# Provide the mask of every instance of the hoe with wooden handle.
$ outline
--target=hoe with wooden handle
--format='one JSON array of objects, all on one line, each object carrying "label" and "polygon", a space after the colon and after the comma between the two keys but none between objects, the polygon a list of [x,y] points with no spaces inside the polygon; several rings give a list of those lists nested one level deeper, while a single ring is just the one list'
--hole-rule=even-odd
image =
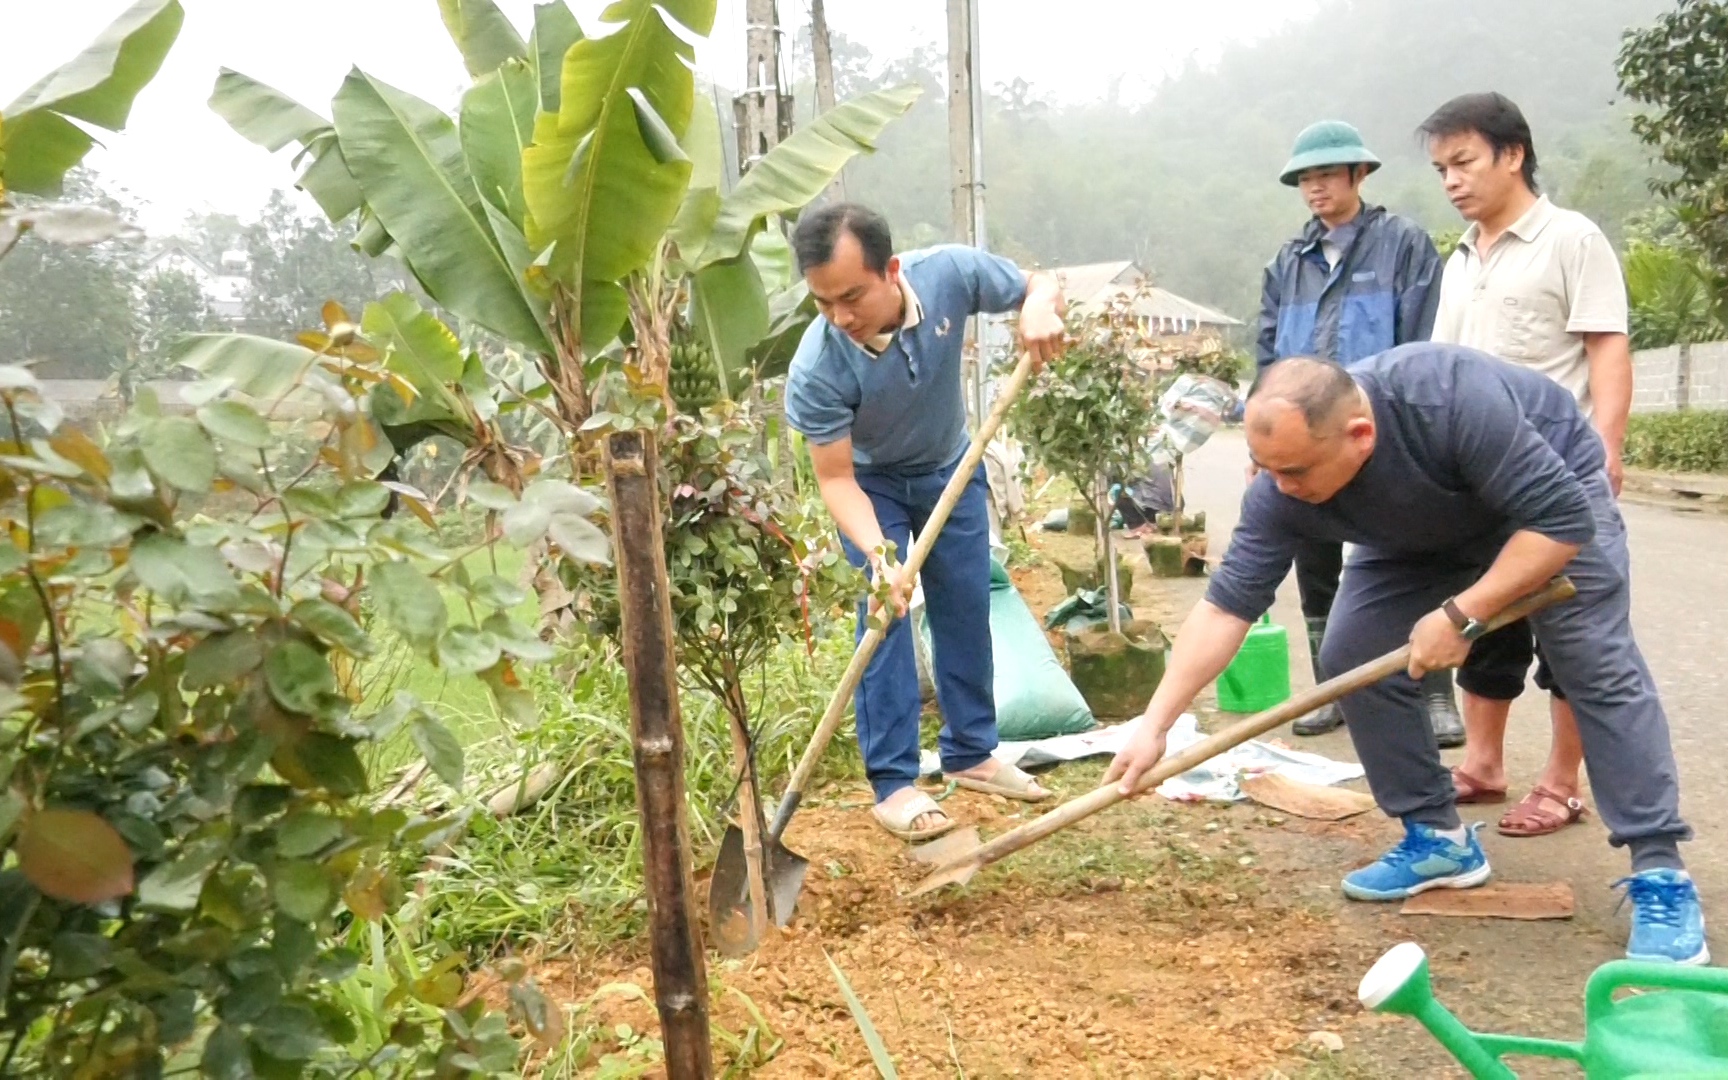
[{"label": "hoe with wooden handle", "polygon": [[[788,788],[762,843],[763,855],[760,875],[766,889],[771,917],[782,927],[790,922],[807,868],[807,860],[784,847],[780,842],[822,755],[840,723],[869,662],[886,635],[885,626],[871,626],[861,640],[789,782]],[[725,955],[738,955],[752,951],[759,942],[761,929],[750,916],[752,888],[746,837],[736,825],[727,828],[710,882],[710,936]],[[971,482],[988,445],[1031,376],[1034,357],[1024,352],[945,488],[903,566],[907,580],[915,579],[952,511]],[[971,843],[979,842],[976,830],[969,830]]]},{"label": "hoe with wooden handle", "polygon": [[[1292,719],[1407,669],[1411,652],[1408,645],[1327,681],[1284,702],[1211,735],[1180,752],[1165,757],[1138,780],[1135,794],[1140,794]],[[984,844],[968,846],[963,837],[951,843],[947,837],[925,846],[938,866],[907,895],[919,896],[947,886],[964,885],[980,870],[1124,799],[1117,782],[1108,783]],[[1562,576],[1554,579],[1541,590],[1514,603],[1489,623],[1490,632],[1576,595],[1572,581]]]}]

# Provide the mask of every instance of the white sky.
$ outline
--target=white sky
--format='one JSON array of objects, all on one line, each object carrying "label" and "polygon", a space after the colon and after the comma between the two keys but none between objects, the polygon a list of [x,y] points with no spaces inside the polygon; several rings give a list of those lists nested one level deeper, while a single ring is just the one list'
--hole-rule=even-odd
[{"label": "white sky", "polygon": [[[237,136],[205,104],[219,67],[231,67],[278,88],[327,117],[331,99],[351,65],[442,106],[452,107],[467,81],[459,56],[444,31],[435,0],[183,0],[187,23],[160,76],[141,94],[126,133],[107,138],[87,162],[142,203],[145,225],[155,232],[170,232],[189,211],[216,210],[251,217],[274,188],[290,186],[289,150],[275,158]],[[1228,40],[1257,37],[1313,12],[1319,0],[981,0],[981,77],[985,87],[1022,77],[1052,101],[1081,101],[1102,97],[1118,79],[1123,98],[1144,98],[1162,75],[1196,55],[1206,59]],[[0,66],[0,107],[79,50],[129,4],[129,0],[0,0],[0,25],[7,31],[9,65]],[[946,41],[945,0],[827,0],[829,24],[885,60],[923,43]],[[724,86],[738,86],[742,66],[744,0],[720,0],[717,27],[697,55],[702,72]],[[808,0],[780,0],[780,24],[790,29],[808,21]],[[497,0],[524,33],[531,24],[534,0]],[[570,0],[586,31],[595,28],[604,0]]]}]

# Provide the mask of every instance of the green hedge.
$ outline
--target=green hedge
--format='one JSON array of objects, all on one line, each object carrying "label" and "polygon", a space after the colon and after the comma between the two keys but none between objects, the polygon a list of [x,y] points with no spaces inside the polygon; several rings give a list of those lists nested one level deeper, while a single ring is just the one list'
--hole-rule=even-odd
[{"label": "green hedge", "polygon": [[1728,411],[1709,410],[1637,415],[1630,417],[1624,451],[1625,464],[1631,467],[1680,472],[1728,473]]}]

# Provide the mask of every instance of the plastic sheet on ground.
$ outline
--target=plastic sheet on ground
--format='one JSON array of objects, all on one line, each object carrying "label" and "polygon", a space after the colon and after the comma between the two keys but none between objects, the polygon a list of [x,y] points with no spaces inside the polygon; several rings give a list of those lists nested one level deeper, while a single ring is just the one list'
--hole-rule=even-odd
[{"label": "plastic sheet on ground", "polygon": [[[1164,783],[1158,789],[1158,794],[1175,801],[1239,802],[1246,798],[1237,781],[1244,776],[1274,773],[1301,783],[1330,786],[1364,777],[1364,769],[1354,762],[1337,761],[1318,754],[1296,750],[1276,741],[1252,740]],[[992,755],[999,760],[1028,769],[1117,753],[1131,734],[1137,720],[1070,735],[1029,742],[1002,742]],[[1183,713],[1167,736],[1167,754],[1179,752],[1205,737],[1199,732],[1195,716]],[[921,754],[921,774],[933,777],[941,772],[936,752],[927,750]]]}]

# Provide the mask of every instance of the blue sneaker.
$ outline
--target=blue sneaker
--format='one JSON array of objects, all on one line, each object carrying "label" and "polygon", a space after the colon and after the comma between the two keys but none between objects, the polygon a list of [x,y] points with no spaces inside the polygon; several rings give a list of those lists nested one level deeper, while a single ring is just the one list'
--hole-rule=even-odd
[{"label": "blue sneaker", "polygon": [[1466,840],[1462,843],[1454,842],[1431,827],[1408,824],[1404,840],[1377,862],[1348,874],[1342,884],[1343,894],[1352,899],[1368,901],[1400,900],[1433,888],[1471,888],[1487,883],[1491,874],[1489,863],[1476,837],[1480,822],[1466,826]]},{"label": "blue sneaker", "polygon": [[1631,932],[1626,954],[1632,960],[1698,965],[1708,964],[1710,959],[1700,902],[1691,878],[1687,871],[1662,868],[1637,873],[1615,882],[1614,887],[1625,889],[1621,903],[1630,898],[1633,906]]}]

